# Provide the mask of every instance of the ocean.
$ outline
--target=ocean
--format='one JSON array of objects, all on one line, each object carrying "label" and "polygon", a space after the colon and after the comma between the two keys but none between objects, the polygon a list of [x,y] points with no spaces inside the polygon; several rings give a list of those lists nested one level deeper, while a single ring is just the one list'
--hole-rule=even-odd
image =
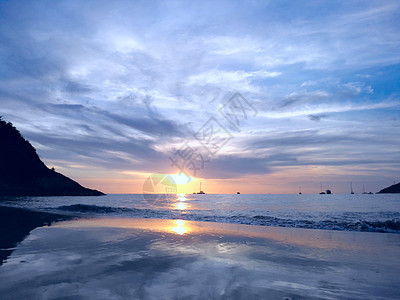
[{"label": "ocean", "polygon": [[149,194],[110,194],[105,196],[93,197],[73,197],[69,196],[57,197],[25,197],[1,199],[0,204],[10,206],[52,212],[70,213],[84,217],[99,217],[97,216],[140,218],[171,219],[254,225],[347,231],[356,231],[400,233],[400,194],[343,194],[321,195],[317,194],[287,195],[257,194],[206,194],[202,195],[192,194],[169,195]]}]

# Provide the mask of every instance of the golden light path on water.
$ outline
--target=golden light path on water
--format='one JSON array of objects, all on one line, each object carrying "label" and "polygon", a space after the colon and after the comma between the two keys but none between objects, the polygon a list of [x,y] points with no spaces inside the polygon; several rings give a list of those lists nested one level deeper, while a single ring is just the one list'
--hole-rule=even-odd
[{"label": "golden light path on water", "polygon": [[187,202],[186,204],[185,201],[187,201],[187,198],[186,198],[184,193],[181,193],[177,195],[177,199],[175,205],[174,205],[175,207],[174,208],[178,210],[184,210],[188,208]]},{"label": "golden light path on water", "polygon": [[[188,229],[183,225],[185,225],[185,221],[183,220],[175,220],[175,222],[176,226],[171,229],[174,232],[180,235],[182,235],[188,232]],[[185,210],[187,208],[187,204],[184,202],[188,200],[187,199],[184,193],[179,193],[181,194],[177,194],[177,201],[175,204],[175,209],[181,210]]]},{"label": "golden light path on water", "polygon": [[183,210],[187,209],[187,204],[182,202],[177,202],[179,203],[175,203],[175,209],[179,210]]}]

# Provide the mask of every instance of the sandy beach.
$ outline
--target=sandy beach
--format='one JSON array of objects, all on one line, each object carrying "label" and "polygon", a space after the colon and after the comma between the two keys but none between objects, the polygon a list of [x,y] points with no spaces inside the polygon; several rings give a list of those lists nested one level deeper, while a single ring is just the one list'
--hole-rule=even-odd
[{"label": "sandy beach", "polygon": [[400,235],[387,233],[373,233],[299,229],[173,220],[118,218],[98,218],[66,221],[35,229],[19,244],[0,268],[0,299],[219,299],[398,299],[400,295],[399,287],[400,253]]}]

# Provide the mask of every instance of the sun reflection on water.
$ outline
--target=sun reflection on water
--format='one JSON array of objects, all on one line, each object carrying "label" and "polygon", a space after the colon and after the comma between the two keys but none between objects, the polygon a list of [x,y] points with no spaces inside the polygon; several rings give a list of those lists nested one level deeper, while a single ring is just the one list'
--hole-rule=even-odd
[{"label": "sun reflection on water", "polygon": [[175,209],[180,210],[185,210],[187,208],[187,204],[183,202],[177,202],[179,203],[175,203]]},{"label": "sun reflection on water", "polygon": [[181,193],[176,196],[178,196],[177,201],[186,201],[187,200],[186,195],[187,194]]},{"label": "sun reflection on water", "polygon": [[188,208],[188,204],[185,202],[187,201],[186,194],[182,193],[178,194],[177,195],[176,201],[177,202],[173,203],[173,208],[177,210],[181,210],[182,211],[187,209]]},{"label": "sun reflection on water", "polygon": [[[187,201],[186,194],[184,193],[181,193],[177,194],[176,202],[174,204],[174,209],[175,209],[183,211],[187,209],[188,208],[188,204],[185,202]],[[185,221],[183,220],[174,220],[176,226],[172,227],[171,230],[175,233],[179,235],[182,235],[188,232],[188,230],[187,225],[185,228]]]}]

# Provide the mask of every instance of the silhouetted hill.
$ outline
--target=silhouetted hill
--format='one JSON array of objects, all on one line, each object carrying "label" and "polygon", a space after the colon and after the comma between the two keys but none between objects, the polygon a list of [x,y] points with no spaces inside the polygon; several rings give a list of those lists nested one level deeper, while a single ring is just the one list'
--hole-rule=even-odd
[{"label": "silhouetted hill", "polygon": [[391,185],[390,187],[385,188],[378,192],[379,193],[400,193],[400,183],[396,183],[398,184]]},{"label": "silhouetted hill", "polygon": [[103,195],[103,193],[96,190],[88,189],[81,186],[81,185],[65,176],[50,169],[41,161],[34,148],[28,141],[24,139],[18,130],[10,123],[3,121],[0,116],[0,196],[57,196],[61,195],[78,196],[92,196]]}]

